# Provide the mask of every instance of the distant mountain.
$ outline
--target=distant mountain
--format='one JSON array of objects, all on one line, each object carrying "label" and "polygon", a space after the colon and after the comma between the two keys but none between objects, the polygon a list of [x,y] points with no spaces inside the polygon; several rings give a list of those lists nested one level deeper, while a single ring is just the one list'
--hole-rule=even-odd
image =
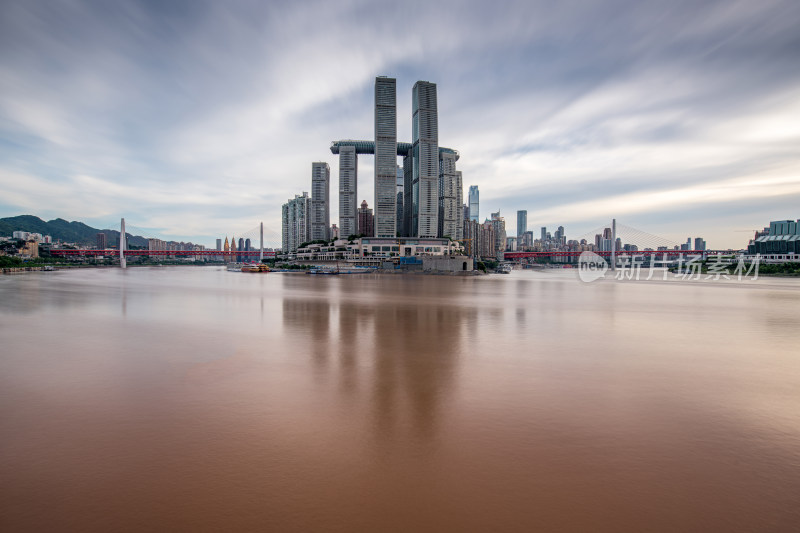
[{"label": "distant mountain", "polygon": [[[70,222],[59,218],[47,222],[33,215],[21,215],[13,217],[0,218],[0,236],[11,236],[14,231],[24,231],[49,235],[56,241],[70,242],[90,246],[96,245],[98,232],[106,234],[107,246],[112,247],[117,247],[119,242],[119,231],[107,229],[100,230],[89,226],[81,222],[74,221]],[[133,236],[127,233],[129,246],[148,246],[148,240],[140,236]]]}]

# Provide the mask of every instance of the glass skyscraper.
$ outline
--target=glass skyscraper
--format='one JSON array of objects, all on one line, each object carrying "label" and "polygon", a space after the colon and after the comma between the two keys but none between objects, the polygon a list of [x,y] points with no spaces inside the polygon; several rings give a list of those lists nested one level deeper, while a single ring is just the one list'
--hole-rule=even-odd
[{"label": "glass skyscraper", "polygon": [[[375,79],[375,141],[346,139],[331,142],[331,153],[339,155],[339,225],[342,238],[358,232],[356,195],[357,190],[358,154],[375,154],[375,175],[374,236],[381,238],[410,237],[439,238],[445,235],[457,240],[463,236],[464,205],[462,173],[455,168],[459,155],[456,150],[438,146],[438,109],[436,84],[425,81],[417,81],[412,90],[412,143],[397,142],[396,97],[396,79],[380,76]],[[397,156],[403,157],[401,168],[397,164]],[[477,219],[477,202],[474,209]]]},{"label": "glass skyscraper", "polygon": [[383,237],[394,238],[397,233],[396,213],[397,207],[396,191],[397,171],[396,79],[381,76],[376,78],[375,83],[375,212],[375,237]]},{"label": "glass skyscraper", "polygon": [[438,116],[436,84],[425,81],[419,81],[413,86],[412,97],[412,107],[413,111],[412,126],[413,188],[414,208],[412,214],[412,222],[418,238],[436,238],[438,233],[439,179]]},{"label": "glass skyscraper", "polygon": [[468,200],[469,204],[469,220],[472,221],[479,222],[479,191],[478,186],[474,185],[475,186],[470,186],[469,191]]},{"label": "glass skyscraper", "polygon": [[519,237],[523,235],[527,230],[527,210],[517,210],[517,236]]}]

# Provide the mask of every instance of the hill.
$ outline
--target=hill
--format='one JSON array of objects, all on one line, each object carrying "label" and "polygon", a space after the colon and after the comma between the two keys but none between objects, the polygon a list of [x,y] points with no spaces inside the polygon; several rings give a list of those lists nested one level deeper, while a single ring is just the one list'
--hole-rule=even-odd
[{"label": "hill", "polygon": [[[97,240],[96,236],[99,232],[106,234],[107,246],[112,247],[118,246],[119,240],[119,231],[115,230],[93,228],[81,222],[75,221],[69,222],[61,218],[45,221],[33,215],[22,215],[12,217],[0,218],[0,236],[11,236],[14,231],[24,231],[51,235],[54,241],[72,242],[89,246],[96,245]],[[148,243],[145,237],[128,235],[129,246],[146,247]]]}]

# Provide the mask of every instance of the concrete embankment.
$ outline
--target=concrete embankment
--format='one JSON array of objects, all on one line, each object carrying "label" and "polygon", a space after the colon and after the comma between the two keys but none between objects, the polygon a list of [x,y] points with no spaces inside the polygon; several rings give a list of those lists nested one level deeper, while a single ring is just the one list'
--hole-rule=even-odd
[{"label": "concrete embankment", "polygon": [[41,271],[45,270],[45,267],[9,267],[0,269],[2,272],[2,274],[13,274],[27,272],[37,271]]}]

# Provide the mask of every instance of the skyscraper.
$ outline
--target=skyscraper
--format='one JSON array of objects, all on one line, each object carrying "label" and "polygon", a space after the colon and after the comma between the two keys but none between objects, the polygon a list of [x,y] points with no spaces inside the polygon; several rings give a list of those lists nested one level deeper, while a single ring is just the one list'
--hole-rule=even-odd
[{"label": "skyscraper", "polygon": [[97,245],[97,249],[102,250],[106,249],[107,245],[107,241],[106,234],[104,233],[97,233],[96,235]]},{"label": "skyscraper", "polygon": [[[396,90],[396,79],[383,76],[375,78],[374,141],[346,139],[331,142],[331,153],[339,155],[340,228],[343,237],[357,230],[357,211],[355,199],[357,192],[357,160],[359,154],[375,154],[375,236],[383,238],[408,237],[439,238],[445,230],[457,236],[463,234],[463,178],[453,165],[445,163],[448,173],[442,176],[441,167],[444,160],[458,161],[458,151],[438,146],[438,108],[436,84],[419,80],[412,89],[412,143],[397,143]],[[440,217],[440,205],[451,204],[454,198],[458,204]],[[475,200],[473,218],[478,219],[477,187],[473,187]],[[444,229],[444,218],[455,220],[455,227]],[[402,168],[397,165],[398,156],[403,157]]]},{"label": "skyscraper", "polygon": [[703,251],[706,249],[706,242],[701,237],[697,237],[694,241],[694,250]]},{"label": "skyscraper", "polygon": [[383,237],[394,238],[397,233],[396,216],[397,147],[396,92],[396,79],[380,76],[375,79],[375,220],[375,237]]},{"label": "skyscraper", "polygon": [[348,146],[343,146],[339,148],[339,227],[341,236],[345,238],[358,233],[357,222],[357,173],[358,159],[355,146],[350,145]]},{"label": "skyscraper", "polygon": [[324,162],[313,162],[312,167],[311,226],[311,240],[329,240],[330,216],[330,201],[329,197],[330,181],[330,169],[328,164]]},{"label": "skyscraper", "polygon": [[469,220],[477,222],[479,221],[479,190],[477,185],[469,187]]},{"label": "skyscraper", "polygon": [[358,220],[359,234],[369,236],[374,235],[374,220],[373,211],[370,207],[369,209],[366,200],[362,200],[361,206],[358,210]]},{"label": "skyscraper", "polygon": [[413,111],[412,126],[413,188],[414,208],[412,214],[412,227],[415,231],[415,236],[421,237],[436,238],[438,230],[439,184],[438,114],[436,84],[425,81],[418,81],[414,86],[412,92],[412,107]]},{"label": "skyscraper", "polygon": [[282,206],[282,248],[285,253],[295,252],[300,245],[311,240],[311,227],[309,219],[311,208],[311,199],[306,191],[301,195],[296,195],[294,199],[290,200]]},{"label": "skyscraper", "polygon": [[504,252],[506,245],[506,239],[505,222],[504,217],[500,216],[500,212],[499,209],[497,213],[491,213],[491,226],[494,230],[495,242],[495,249],[497,253]]},{"label": "skyscraper", "polygon": [[412,237],[416,236],[416,228],[415,224],[417,219],[414,215],[416,206],[413,195],[414,189],[413,160],[412,154],[409,153],[403,157],[403,173],[404,177],[403,198],[403,228],[401,235],[407,237]]},{"label": "skyscraper", "polygon": [[461,171],[456,171],[456,197],[457,213],[456,217],[457,225],[457,232],[453,239],[460,240],[464,238],[464,226],[463,222],[464,218],[463,205],[463,177]]},{"label": "skyscraper", "polygon": [[519,237],[523,235],[527,230],[527,210],[517,210],[517,236]]},{"label": "skyscraper", "polygon": [[542,242],[546,241],[547,233],[546,227],[541,227],[541,236],[540,238]]},{"label": "skyscraper", "polygon": [[405,235],[403,219],[404,215],[404,174],[402,166],[397,165],[396,197],[396,230],[399,235]]},{"label": "skyscraper", "polygon": [[456,154],[445,152],[440,155],[440,160],[438,216],[438,237],[449,237],[455,240],[462,239],[460,229],[462,225],[460,214],[461,200],[460,172],[456,172]]}]

